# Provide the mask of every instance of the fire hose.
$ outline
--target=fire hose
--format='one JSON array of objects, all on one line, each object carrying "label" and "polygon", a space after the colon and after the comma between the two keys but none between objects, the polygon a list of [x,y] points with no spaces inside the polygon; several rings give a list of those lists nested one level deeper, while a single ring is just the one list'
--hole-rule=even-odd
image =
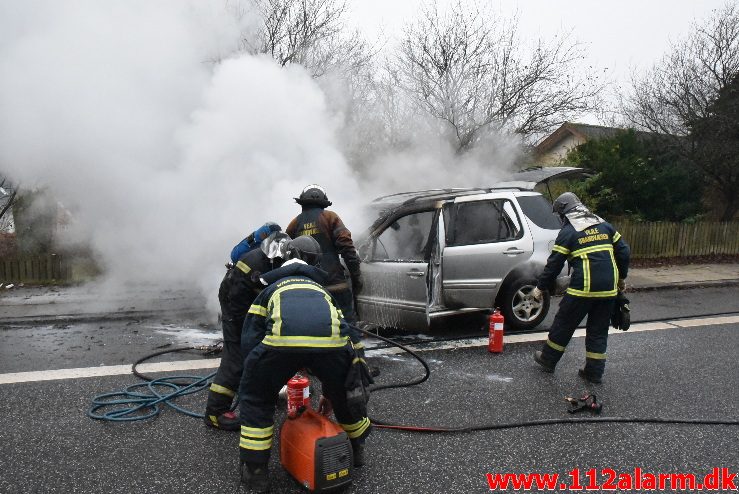
[{"label": "fire hose", "polygon": [[[154,357],[169,353],[196,350],[212,355],[221,351],[217,344],[203,347],[182,347],[164,350],[150,354],[136,361],[132,367],[132,373],[144,381],[130,386],[123,391],[102,394],[94,397],[87,415],[94,419],[110,421],[133,421],[149,419],[159,415],[165,405],[183,414],[197,418],[203,418],[204,414],[191,411],[174,403],[176,398],[207,390],[216,372],[203,376],[172,376],[161,378],[152,378],[139,372],[137,366]],[[600,406],[595,407],[595,396],[587,396],[579,400],[573,400],[581,405],[581,409],[597,409],[598,416],[557,418],[485,424],[476,424],[458,427],[438,426],[425,426],[389,423],[374,417],[369,417],[375,428],[430,433],[467,433],[477,431],[495,430],[564,424],[605,423],[641,423],[664,424],[717,425],[739,426],[739,420],[719,420],[651,417],[605,417],[600,415]],[[431,371],[425,359],[407,346],[362,328],[356,328],[367,336],[381,340],[404,351],[416,359],[424,367],[424,375],[408,382],[378,385],[370,388],[370,393],[388,389],[409,387],[421,384],[429,379]],[[107,407],[113,409],[103,413],[98,411]],[[233,409],[237,406],[239,400],[234,400]],[[162,393],[162,388],[171,392]]]},{"label": "fire hose", "polygon": [[[739,420],[720,420],[669,418],[615,417],[599,417],[567,418],[545,419],[487,424],[478,424],[460,427],[426,426],[394,424],[383,421],[374,417],[370,417],[373,426],[377,428],[415,432],[438,433],[467,433],[476,431],[497,430],[527,427],[567,424],[600,423],[643,423],[666,424],[717,425],[726,425],[735,426],[739,425]],[[370,393],[386,389],[408,387],[424,383],[430,376],[430,368],[427,362],[419,355],[408,347],[389,339],[361,328],[357,328],[363,333],[372,337],[377,338],[401,349],[408,353],[421,363],[425,371],[424,376],[407,383],[388,384],[372,387]],[[587,401],[586,397],[577,401]]]},{"label": "fire hose", "polygon": [[[141,373],[137,370],[137,366],[152,358],[169,353],[197,350],[201,351],[208,355],[213,355],[220,351],[219,343],[209,346],[196,346],[180,347],[159,351],[148,355],[135,362],[132,366],[132,373],[145,382],[134,384],[121,391],[102,394],[95,396],[92,400],[92,406],[87,413],[90,418],[107,421],[126,422],[144,420],[155,417],[161,413],[164,405],[186,415],[197,418],[203,418],[204,414],[189,410],[175,403],[176,398],[196,393],[208,388],[216,372],[203,376],[172,376],[160,378],[152,378]],[[102,412],[103,408],[108,411]]]}]

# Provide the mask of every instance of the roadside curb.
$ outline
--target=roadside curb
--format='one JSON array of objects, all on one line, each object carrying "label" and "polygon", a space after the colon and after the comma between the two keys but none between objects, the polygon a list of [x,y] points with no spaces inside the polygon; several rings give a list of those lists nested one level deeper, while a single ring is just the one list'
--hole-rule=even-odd
[{"label": "roadside curb", "polygon": [[728,280],[704,281],[698,282],[692,281],[688,282],[668,283],[656,283],[652,285],[632,286],[627,285],[625,293],[645,291],[653,291],[671,289],[676,289],[680,290],[684,289],[703,288],[718,287],[739,286],[739,279],[732,279]]}]

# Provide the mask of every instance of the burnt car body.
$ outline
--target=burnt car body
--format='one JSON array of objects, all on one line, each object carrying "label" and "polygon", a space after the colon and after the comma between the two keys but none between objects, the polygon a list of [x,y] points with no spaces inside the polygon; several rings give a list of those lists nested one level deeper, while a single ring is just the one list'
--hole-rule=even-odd
[{"label": "burnt car body", "polygon": [[[365,287],[356,299],[360,319],[366,323],[411,330],[428,329],[435,320],[468,312],[488,310],[498,306],[503,313],[508,327],[520,330],[532,329],[543,320],[549,310],[549,294],[541,300],[533,299],[531,293],[550,253],[561,224],[557,216],[553,214],[550,201],[533,188],[553,178],[574,176],[586,172],[579,168],[554,167],[523,172],[512,176],[510,181],[498,183],[489,188],[440,189],[396,194],[379,198],[371,203],[378,217],[364,237],[357,242]],[[558,282],[559,290],[566,286],[568,279],[564,270]]]}]

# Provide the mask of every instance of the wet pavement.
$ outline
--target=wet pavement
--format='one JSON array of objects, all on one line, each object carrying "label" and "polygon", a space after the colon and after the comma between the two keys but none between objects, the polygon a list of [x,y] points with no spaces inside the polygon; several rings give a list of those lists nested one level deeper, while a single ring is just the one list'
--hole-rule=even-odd
[{"label": "wet pavement", "polygon": [[[116,317],[99,319],[98,312],[75,312],[85,305],[84,290],[42,295],[29,289],[0,300],[0,411],[7,424],[0,431],[0,492],[209,493],[237,493],[238,435],[208,429],[198,420],[166,408],[156,419],[133,423],[98,422],[86,417],[94,395],[116,391],[141,381],[130,374],[131,362],[161,349],[210,344],[221,335],[205,301],[185,292],[163,295],[142,291],[139,299],[109,297],[101,306],[116,307]],[[479,321],[459,321],[421,339],[418,347],[432,370],[429,380],[415,387],[379,391],[371,397],[372,419],[417,426],[462,427],[569,418],[564,397],[593,392],[604,405],[603,417],[739,421],[739,299],[731,279],[697,288],[686,287],[673,270],[673,290],[646,285],[631,293],[634,327],[630,332],[615,332],[609,339],[607,371],[603,385],[587,385],[576,374],[584,359],[583,337],[574,338],[554,375],[542,373],[530,357],[546,333],[508,335],[503,354],[488,354]],[[368,460],[347,492],[366,493],[457,493],[490,492],[486,473],[558,473],[566,483],[577,468],[583,480],[589,468],[597,469],[599,483],[604,483],[603,469],[632,473],[636,467],[650,473],[707,473],[722,466],[739,472],[739,426],[724,425],[628,423],[566,424],[442,434],[376,429],[368,441]],[[383,370],[377,384],[404,383],[423,376],[423,367],[408,355],[388,350],[369,351],[370,362]],[[155,361],[177,365],[184,359],[194,368],[174,374],[205,375],[213,371],[218,360],[195,353],[161,355]],[[301,492],[278,464],[276,440],[271,466],[274,492]],[[177,402],[199,413],[206,399],[202,392]],[[478,338],[423,345],[430,336],[452,337],[461,334]],[[52,370],[45,382],[35,375],[20,383],[18,372]],[[87,378],[63,375],[54,370],[85,367]],[[28,318],[23,316],[23,300],[37,306]],[[547,330],[559,301],[555,299],[550,315],[539,329]],[[285,418],[280,406],[275,423]]]},{"label": "wet pavement", "polygon": [[[604,406],[603,417],[668,418],[739,420],[739,370],[735,364],[739,342],[739,321],[726,324],[615,334],[610,338],[607,377],[602,385],[587,385],[575,375],[584,355],[583,338],[575,338],[554,375],[541,373],[530,357],[541,342],[508,344],[502,354],[492,355],[483,347],[439,350],[421,353],[432,369],[429,381],[411,388],[378,391],[371,399],[371,417],[387,422],[426,426],[461,427],[569,417],[563,397],[595,392]],[[103,423],[85,417],[93,395],[117,390],[138,381],[131,376],[103,377],[0,385],[0,411],[8,424],[1,432],[4,453],[0,461],[0,492],[237,493],[238,435],[208,429],[197,420],[167,409],[158,418],[139,423]],[[565,476],[575,468],[613,469],[624,473],[638,467],[654,473],[686,472],[707,473],[716,466],[739,470],[739,431],[737,426],[606,423],[513,428],[508,430],[445,434],[375,430],[368,441],[368,462],[357,474],[349,493],[489,492],[485,473],[558,473]],[[420,364],[404,354],[373,356],[370,361],[383,369],[377,384],[407,382],[423,375]],[[272,456],[273,492],[301,492]],[[196,410],[203,404],[203,396],[194,395],[181,402]],[[281,409],[276,416],[278,423],[285,417]]]},{"label": "wet pavement", "polygon": [[[212,345],[222,337],[217,320],[202,309],[195,313],[189,312],[198,305],[188,305],[188,311],[179,312],[172,310],[119,314],[114,318],[101,319],[99,315],[74,316],[54,321],[52,317],[15,318],[10,322],[0,322],[0,373],[112,365],[129,364],[144,356],[169,348]],[[731,287],[708,287],[669,291],[653,290],[630,293],[633,323],[667,318],[697,317],[718,312],[739,312],[739,299]],[[388,330],[381,333],[404,342],[416,342],[422,340],[487,336],[487,324],[484,314],[446,321],[430,333],[421,335],[397,330]],[[547,331],[550,326],[561,298],[555,296],[548,316],[535,332]],[[171,354],[158,357],[158,361],[198,358],[198,351],[182,354]],[[367,344],[385,346],[382,342],[375,340]]]}]

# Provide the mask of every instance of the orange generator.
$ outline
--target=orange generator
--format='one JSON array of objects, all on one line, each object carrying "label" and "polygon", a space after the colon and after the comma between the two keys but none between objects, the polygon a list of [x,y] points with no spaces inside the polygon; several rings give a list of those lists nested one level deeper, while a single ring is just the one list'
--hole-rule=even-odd
[{"label": "orange generator", "polygon": [[280,434],[280,457],[282,466],[300,484],[311,492],[324,492],[351,484],[353,471],[353,454],[351,444],[347,435],[339,425],[310,408],[306,408],[296,418],[287,418],[282,426]]}]

